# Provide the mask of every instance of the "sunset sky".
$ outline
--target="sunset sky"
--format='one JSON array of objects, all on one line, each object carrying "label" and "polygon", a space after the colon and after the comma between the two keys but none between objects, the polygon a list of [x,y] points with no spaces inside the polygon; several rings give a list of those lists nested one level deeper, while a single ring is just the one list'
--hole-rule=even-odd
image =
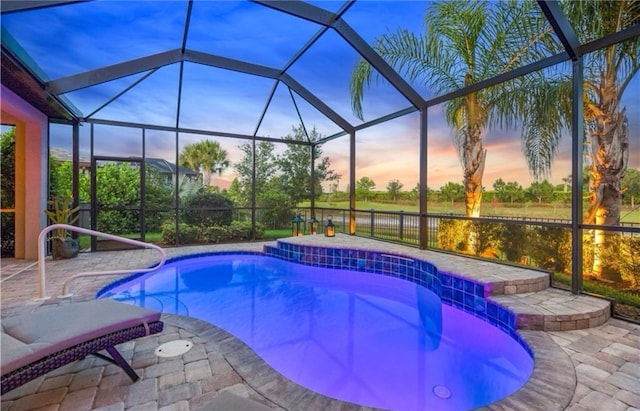
[{"label": "sunset sky", "polygon": [[[16,39],[51,80],[109,65],[181,47],[187,1],[95,1],[2,16],[2,26]],[[95,113],[92,118],[181,127],[253,135],[273,85],[273,80],[186,62],[184,72],[180,118],[176,119],[180,64],[172,64],[159,69],[105,108],[97,109],[148,73],[142,73],[65,94],[85,116]],[[186,48],[276,68],[283,68],[291,58],[320,29],[318,25],[280,13],[257,4],[244,2],[196,0],[194,4]],[[376,190],[385,190],[388,182],[398,178],[409,191],[419,180],[418,114],[414,113],[357,133],[356,179],[366,176],[376,181]],[[335,31],[329,30],[286,72],[355,126],[363,121],[354,116],[350,108],[349,80],[360,56]],[[400,27],[423,32],[423,18],[427,3],[415,1],[361,1],[354,4],[342,17],[370,44],[380,34]],[[526,187],[532,182],[521,150],[519,130],[486,130],[484,144],[488,152],[483,186],[490,189],[496,178],[517,182]],[[438,106],[429,110],[428,186],[436,190],[448,181],[461,182],[462,173],[447,125]],[[257,133],[262,136],[282,137],[300,122],[288,89],[280,83]],[[141,156],[140,131],[96,125],[96,155]],[[364,98],[365,121],[409,107],[410,103],[386,83],[373,81]],[[628,167],[640,168],[640,76],[636,76],[621,102],[627,109],[631,148]],[[331,158],[333,168],[342,176],[339,189],[344,190],[348,182],[349,141],[346,135],[322,147],[323,154]],[[147,131],[146,155],[175,161],[175,133]],[[296,94],[295,103],[307,128],[315,127],[324,137],[342,131]],[[549,180],[558,185],[570,172],[570,139],[568,135],[563,138]],[[238,147],[244,141],[236,139],[181,135],[179,151],[187,144],[206,138],[215,139],[228,151],[230,162],[238,161],[242,154]],[[53,126],[50,145],[70,150],[69,127]],[[235,176],[230,168],[212,181],[225,189]],[[88,157],[89,125],[81,127],[81,155]],[[343,2],[317,1],[311,3],[331,11],[339,10]],[[414,85],[424,98],[433,97],[422,85]]]}]

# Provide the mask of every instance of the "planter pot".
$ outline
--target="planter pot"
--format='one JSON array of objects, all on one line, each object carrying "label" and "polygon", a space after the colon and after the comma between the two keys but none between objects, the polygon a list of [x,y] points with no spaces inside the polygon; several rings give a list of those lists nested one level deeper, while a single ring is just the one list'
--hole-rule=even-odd
[{"label": "planter pot", "polygon": [[52,244],[52,256],[54,260],[66,259],[73,258],[77,256],[79,251],[79,239],[69,239],[63,240],[57,239],[53,239]]}]

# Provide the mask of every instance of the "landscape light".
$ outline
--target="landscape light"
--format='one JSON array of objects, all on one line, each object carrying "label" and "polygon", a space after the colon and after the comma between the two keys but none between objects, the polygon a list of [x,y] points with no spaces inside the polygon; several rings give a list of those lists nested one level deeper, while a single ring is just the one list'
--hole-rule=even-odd
[{"label": "landscape light", "polygon": [[303,233],[300,229],[300,223],[304,223],[304,219],[301,217],[299,213],[297,213],[292,220],[292,236],[299,236],[303,235]]},{"label": "landscape light", "polygon": [[332,221],[332,216],[329,216],[328,219],[327,223],[325,227],[324,233],[325,237],[335,237],[335,226]]},{"label": "landscape light", "polygon": [[317,234],[317,227],[319,223],[319,221],[312,215],[308,222],[309,222],[310,232],[311,235],[313,235]]}]

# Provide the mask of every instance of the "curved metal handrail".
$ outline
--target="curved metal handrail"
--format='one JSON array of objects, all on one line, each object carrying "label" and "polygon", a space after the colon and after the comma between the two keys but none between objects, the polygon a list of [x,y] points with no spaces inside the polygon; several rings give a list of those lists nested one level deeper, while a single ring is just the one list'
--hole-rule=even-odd
[{"label": "curved metal handrail", "polygon": [[77,278],[82,277],[104,275],[117,275],[122,274],[145,273],[155,270],[163,266],[166,261],[166,253],[162,248],[156,245],[92,230],[65,224],[54,224],[44,228],[40,233],[38,239],[38,259],[39,293],[40,299],[45,299],[49,298],[46,294],[45,253],[45,245],[46,235],[51,231],[57,229],[63,229],[89,235],[98,236],[128,244],[138,246],[149,249],[153,249],[159,252],[161,257],[159,263],[152,268],[129,270],[82,272],[72,276],[66,280],[63,286],[63,297],[68,296],[67,289],[69,283]]}]

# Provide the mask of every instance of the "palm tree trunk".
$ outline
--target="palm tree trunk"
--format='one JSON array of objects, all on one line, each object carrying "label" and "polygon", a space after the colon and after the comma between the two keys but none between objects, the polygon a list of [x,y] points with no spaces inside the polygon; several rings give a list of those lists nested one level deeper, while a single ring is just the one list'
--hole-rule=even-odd
[{"label": "palm tree trunk", "polygon": [[209,187],[211,183],[211,179],[212,175],[211,171],[204,169],[203,172],[203,184],[205,187]]},{"label": "palm tree trunk", "polygon": [[[617,110],[618,104],[618,97],[614,86],[616,82],[601,76],[601,103],[597,109],[594,124],[594,129],[591,135],[591,162],[590,171],[592,180],[590,184],[590,207],[587,214],[586,222],[591,224],[616,226],[620,224],[621,201],[622,197],[621,181],[628,164],[629,146],[628,123],[625,110]],[[603,230],[595,230],[594,237],[594,257],[592,273],[597,276],[603,276],[610,280],[621,281],[620,273],[610,268],[603,257],[604,250],[608,237],[614,234]]]},{"label": "palm tree trunk", "polygon": [[[482,197],[482,180],[484,171],[486,156],[486,149],[483,148],[481,137],[481,128],[477,126],[471,126],[468,131],[462,147],[464,174],[465,200],[466,216],[471,217],[479,217]],[[472,221],[467,221],[465,225],[467,234],[465,248],[467,252],[473,253],[476,247],[477,241],[477,231],[469,229]]]},{"label": "palm tree trunk", "polygon": [[480,217],[480,208],[482,196],[482,180],[485,166],[486,154],[487,153],[482,144],[481,136],[481,129],[478,127],[473,127],[465,140],[462,147],[463,157],[465,195],[466,216],[470,217]]}]

